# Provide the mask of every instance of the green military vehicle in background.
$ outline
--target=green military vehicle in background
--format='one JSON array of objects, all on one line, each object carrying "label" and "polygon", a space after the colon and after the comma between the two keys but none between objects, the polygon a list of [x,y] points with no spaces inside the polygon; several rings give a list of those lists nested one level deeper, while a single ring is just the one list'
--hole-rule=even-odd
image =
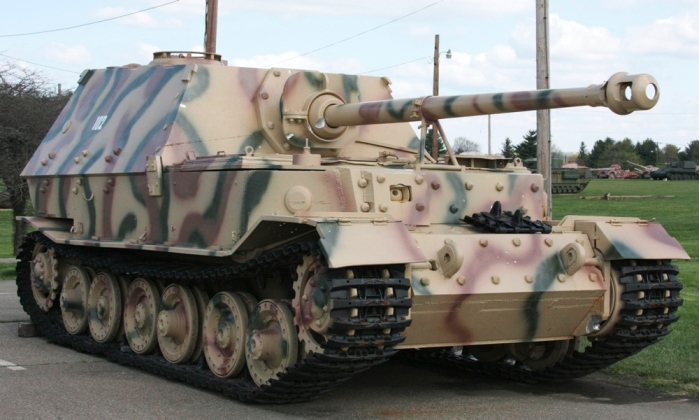
[{"label": "green military vehicle in background", "polygon": [[653,171],[650,175],[653,180],[688,180],[699,179],[699,171],[695,162],[691,161],[675,161],[666,165],[666,167]]},{"label": "green military vehicle in background", "polygon": [[[594,174],[589,169],[563,168],[561,159],[552,159],[551,180],[551,190],[552,194],[565,194],[578,193],[585,189],[591,179],[595,178]],[[532,158],[524,160],[525,166],[535,173],[538,173],[537,159]]]}]

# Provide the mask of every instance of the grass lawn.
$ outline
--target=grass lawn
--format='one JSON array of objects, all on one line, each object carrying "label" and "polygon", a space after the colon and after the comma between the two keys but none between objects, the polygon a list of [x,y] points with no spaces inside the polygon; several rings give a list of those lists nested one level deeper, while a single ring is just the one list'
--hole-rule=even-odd
[{"label": "grass lawn", "polygon": [[699,181],[603,180],[593,180],[580,195],[589,196],[600,196],[606,193],[613,195],[670,195],[676,198],[652,199],[639,199],[612,201],[579,199],[579,195],[553,195],[553,214],[555,219],[560,219],[568,214],[624,216],[635,216],[647,219],[655,219],[663,225],[667,231],[681,243],[692,259],[691,261],[673,261],[680,269],[680,279],[685,285],[681,294],[685,304],[679,309],[680,320],[672,326],[673,332],[661,341],[637,354],[610,367],[605,371],[632,381],[639,381],[645,385],[660,388],[666,391],[699,396],[699,335],[696,327],[699,323],[699,220],[695,215],[699,207]]},{"label": "grass lawn", "polygon": [[0,212],[0,258],[14,258],[14,253],[12,243],[13,219],[13,214],[12,210],[1,209]]}]

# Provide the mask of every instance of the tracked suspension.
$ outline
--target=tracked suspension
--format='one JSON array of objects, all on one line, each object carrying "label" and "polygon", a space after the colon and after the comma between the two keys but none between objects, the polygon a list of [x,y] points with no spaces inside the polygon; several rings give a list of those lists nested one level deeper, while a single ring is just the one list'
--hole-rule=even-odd
[{"label": "tracked suspension", "polygon": [[590,337],[590,345],[581,351],[573,350],[562,361],[542,370],[532,370],[521,364],[505,359],[489,363],[480,362],[469,355],[467,351],[460,352],[453,349],[443,349],[432,351],[410,351],[404,355],[414,360],[460,368],[468,371],[489,374],[523,382],[557,382],[575,379],[598,371],[639,352],[671,332],[668,326],[678,320],[677,308],[684,302],[678,295],[683,286],[677,278],[678,271],[677,267],[666,262],[656,261],[622,261],[618,266],[620,276],[619,281],[621,297],[623,304],[618,321],[612,327],[610,333],[602,337]]},{"label": "tracked suspension", "polygon": [[213,375],[201,357],[198,364],[177,365],[168,362],[158,351],[149,355],[139,355],[130,351],[126,342],[97,343],[90,335],[72,335],[66,331],[58,304],[46,312],[37,304],[32,291],[31,259],[36,245],[40,244],[55,253],[57,257],[75,261],[81,266],[134,278],[140,277],[186,285],[221,284],[242,279],[273,277],[281,272],[293,274],[304,255],[319,255],[319,249],[314,242],[299,243],[269,252],[242,264],[211,266],[165,262],[158,260],[135,260],[133,256],[118,252],[56,244],[37,232],[28,235],[18,256],[17,277],[18,294],[23,308],[50,341],[88,353],[104,356],[121,364],[137,367],[156,374],[185,382],[198,387],[217,391],[242,402],[289,403],[314,399],[343,383],[355,374],[386,361],[398,351],[392,347],[404,341],[403,331],[409,324],[409,310],[412,303],[409,297],[410,281],[404,277],[401,267],[353,267],[353,278],[346,278],[347,270],[331,270],[326,274],[330,280],[331,312],[332,324],[319,344],[321,351],[305,354],[297,364],[263,387],[255,384],[247,371],[237,377],[221,378]]}]

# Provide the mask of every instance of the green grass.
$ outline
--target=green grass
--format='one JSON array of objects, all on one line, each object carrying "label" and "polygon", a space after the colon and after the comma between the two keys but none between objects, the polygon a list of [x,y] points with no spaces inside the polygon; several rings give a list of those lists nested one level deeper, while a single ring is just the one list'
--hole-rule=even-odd
[{"label": "green grass", "polygon": [[10,210],[0,210],[0,258],[14,258],[14,253],[12,244],[13,224],[13,212]]},{"label": "green grass", "polygon": [[699,396],[699,342],[697,330],[699,323],[699,219],[695,216],[699,207],[699,181],[681,181],[669,182],[645,180],[593,180],[580,195],[591,196],[600,196],[606,193],[613,195],[672,195],[676,198],[654,199],[638,199],[613,201],[595,200],[581,200],[578,195],[553,195],[553,213],[556,220],[568,214],[621,216],[635,216],[647,219],[655,219],[664,226],[666,230],[680,242],[693,260],[687,261],[673,261],[680,269],[680,278],[685,287],[681,294],[685,304],[679,310],[680,320],[672,326],[673,332],[661,341],[637,354],[612,366],[604,371],[625,380],[636,382],[668,392]]}]

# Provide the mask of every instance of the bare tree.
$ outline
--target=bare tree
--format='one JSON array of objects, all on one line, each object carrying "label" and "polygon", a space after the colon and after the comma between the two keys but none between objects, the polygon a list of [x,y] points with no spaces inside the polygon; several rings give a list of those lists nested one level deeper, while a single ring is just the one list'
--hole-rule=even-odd
[{"label": "bare tree", "polygon": [[[0,62],[0,177],[5,183],[13,211],[15,216],[26,215],[29,193],[26,184],[20,177],[20,173],[70,97],[70,93],[58,94],[51,89],[46,79],[40,73],[6,62]],[[26,231],[24,223],[15,221],[13,235],[15,255]]]},{"label": "bare tree", "polygon": [[456,154],[472,153],[476,154],[480,153],[480,145],[470,140],[465,137],[457,137],[452,141],[451,145],[454,152]]}]

